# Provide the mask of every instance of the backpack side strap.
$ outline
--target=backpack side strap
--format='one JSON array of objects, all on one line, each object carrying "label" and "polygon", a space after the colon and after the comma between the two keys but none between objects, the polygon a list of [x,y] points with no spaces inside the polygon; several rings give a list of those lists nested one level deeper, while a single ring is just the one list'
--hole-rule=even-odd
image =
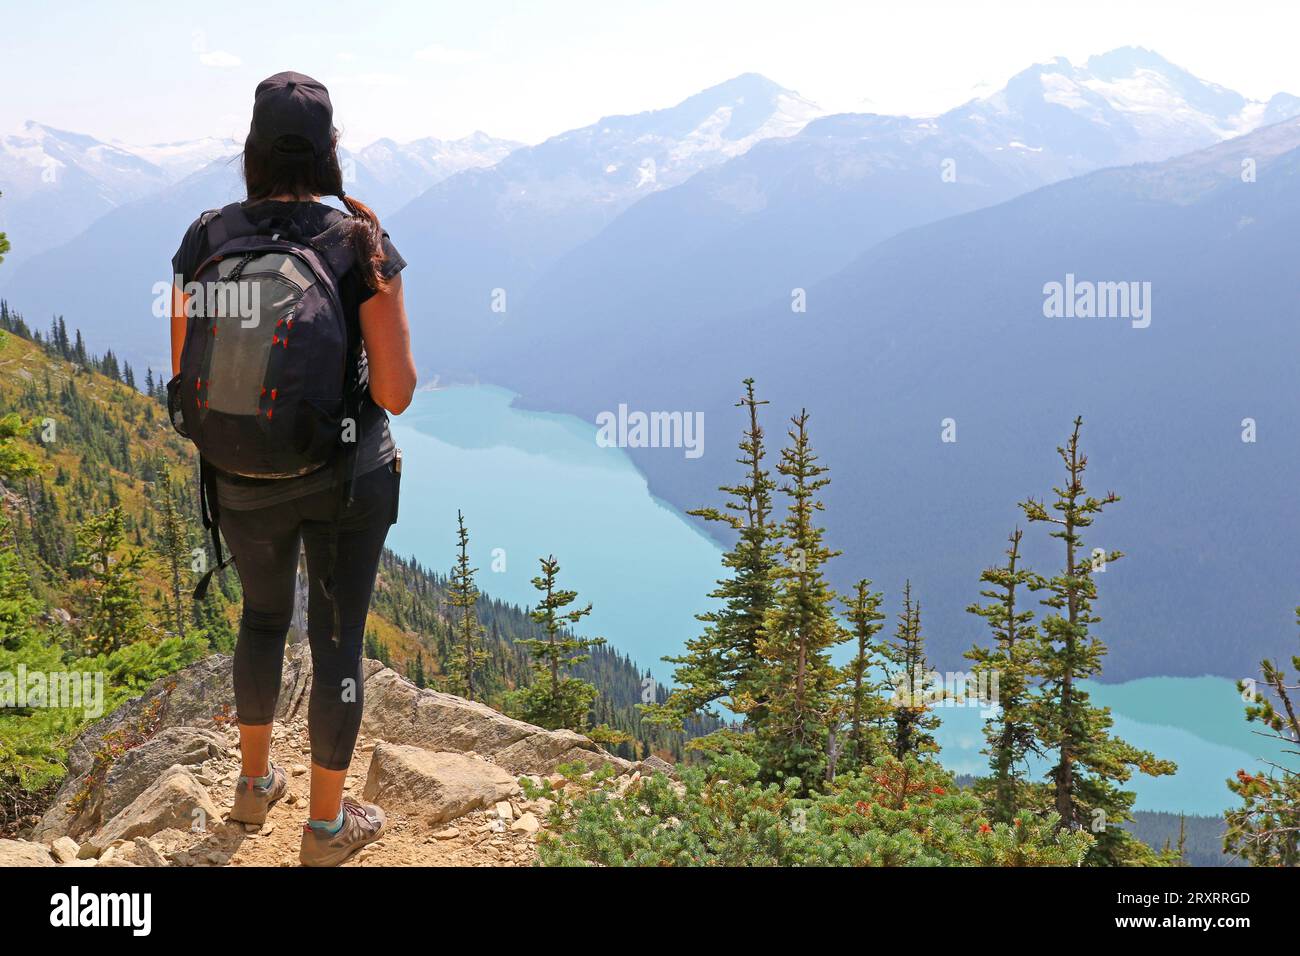
[{"label": "backpack side strap", "polygon": [[212,577],[234,561],[233,555],[223,557],[219,525],[219,504],[214,471],[204,457],[200,454],[200,502],[203,525],[210,533],[217,563],[202,576],[195,586],[192,596],[194,601],[202,601],[206,596]]}]

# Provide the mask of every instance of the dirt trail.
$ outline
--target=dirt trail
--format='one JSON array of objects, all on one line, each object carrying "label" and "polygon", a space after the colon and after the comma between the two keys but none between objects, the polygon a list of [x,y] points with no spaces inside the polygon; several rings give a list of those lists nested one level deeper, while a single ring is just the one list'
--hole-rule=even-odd
[{"label": "dirt trail", "polygon": [[[297,720],[286,726],[276,725],[271,760],[288,772],[288,794],[274,806],[261,830],[223,819],[233,803],[234,785],[239,772],[237,740],[232,731],[230,755],[210,761],[198,769],[200,782],[205,784],[224,817],[205,834],[171,832],[153,838],[171,861],[182,865],[297,866],[301,832],[307,817],[310,754],[305,721]],[[513,829],[494,812],[475,811],[444,824],[433,825],[415,814],[408,816],[401,807],[384,806],[388,821],[385,837],[356,854],[344,866],[528,866],[537,859],[534,838],[526,833]],[[362,735],[350,766],[345,793],[361,800],[375,741]],[[528,807],[520,797],[512,801],[516,815]]]}]

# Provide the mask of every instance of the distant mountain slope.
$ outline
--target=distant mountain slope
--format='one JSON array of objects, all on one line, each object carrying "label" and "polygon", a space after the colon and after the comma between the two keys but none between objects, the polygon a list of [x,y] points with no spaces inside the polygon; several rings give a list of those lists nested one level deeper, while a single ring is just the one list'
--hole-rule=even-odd
[{"label": "distant mountain slope", "polygon": [[107,144],[90,137],[29,122],[17,133],[0,137],[0,230],[7,233],[15,248],[6,265],[10,268],[42,251],[67,240],[112,208],[160,189],[168,182],[167,173],[158,165],[119,146]]},{"label": "distant mountain slope", "polygon": [[[1092,488],[1125,496],[1093,533],[1089,544],[1128,552],[1101,580],[1108,680],[1153,674],[1245,676],[1289,634],[1300,566],[1291,538],[1300,516],[1293,485],[1300,468],[1300,423],[1294,413],[1294,357],[1300,345],[1300,278],[1291,253],[1300,215],[1300,120],[1292,120],[1166,163],[1108,170],[1050,186],[1002,204],[909,231],[874,247],[841,273],[808,290],[808,312],[797,315],[784,297],[759,310],[665,328],[626,319],[622,302],[610,300],[599,359],[585,364],[582,376],[557,376],[542,354],[519,373],[527,405],[592,416],[626,401],[633,409],[703,410],[709,451],[692,462],[675,449],[632,450],[656,492],[681,507],[699,506],[701,489],[735,477],[730,444],[741,426],[734,403],[742,376],[754,375],[770,405],[766,424],[775,444],[786,416],[804,406],[812,412],[812,441],[832,475],[826,518],[832,544],[848,550],[835,575],[840,587],[865,574],[893,593],[909,575],[925,605],[931,647],[942,666],[954,667],[981,629],[962,609],[976,597],[978,571],[998,559],[1007,533],[1024,519],[1014,504],[1028,495],[1047,495],[1059,472],[1054,453],[1075,414],[1083,414]],[[1130,320],[1044,318],[1044,285],[1068,277],[1097,282],[1151,282],[1152,322],[1134,329]],[[1029,532],[1031,559],[1049,570],[1059,559],[1036,528]],[[939,441],[944,418],[957,421],[958,442]],[[1258,442],[1240,440],[1246,417],[1258,424]],[[1244,161],[1253,160],[1257,181],[1243,181]]]},{"label": "distant mountain slope", "polygon": [[368,177],[367,193],[358,186],[357,196],[387,217],[431,186],[461,171],[494,165],[524,144],[492,137],[480,131],[457,140],[445,140],[429,137],[401,144],[387,138],[381,139],[355,152],[355,160]]},{"label": "distant mountain slope", "polygon": [[409,300],[428,328],[421,367],[442,370],[464,368],[476,343],[504,320],[502,313],[493,311],[493,289],[506,290],[506,317],[526,288],[543,270],[570,249],[594,236],[622,211],[641,198],[683,182],[700,171],[741,154],[759,142],[794,134],[819,111],[814,105],[761,76],[748,73],[694,95],[673,107],[627,116],[612,116],[515,152],[492,168],[465,172],[437,184],[390,219],[389,229],[413,267],[405,277]]}]

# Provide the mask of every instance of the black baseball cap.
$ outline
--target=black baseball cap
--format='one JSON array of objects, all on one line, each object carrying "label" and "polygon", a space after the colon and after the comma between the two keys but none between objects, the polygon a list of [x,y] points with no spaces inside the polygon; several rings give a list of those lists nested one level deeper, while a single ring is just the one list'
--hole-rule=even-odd
[{"label": "black baseball cap", "polygon": [[318,81],[301,73],[287,71],[272,75],[256,86],[250,134],[252,139],[277,151],[298,152],[307,147],[318,157],[328,154],[333,144],[332,104],[326,87]]}]

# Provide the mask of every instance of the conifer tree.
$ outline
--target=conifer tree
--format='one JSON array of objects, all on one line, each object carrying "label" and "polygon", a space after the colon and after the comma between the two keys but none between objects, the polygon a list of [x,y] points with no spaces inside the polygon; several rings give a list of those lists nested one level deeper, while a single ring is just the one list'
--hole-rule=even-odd
[{"label": "conifer tree", "polygon": [[[3,263],[4,257],[10,250],[10,244],[5,233],[0,232],[0,263]],[[0,193],[0,197],[2,197],[4,193]]]},{"label": "conifer tree", "polygon": [[779,490],[789,499],[783,530],[784,563],[777,567],[778,595],[764,626],[759,647],[764,666],[763,682],[767,713],[757,732],[764,774],[776,779],[799,777],[805,789],[823,777],[827,766],[827,750],[840,675],[829,659],[831,648],[849,638],[838,622],[833,608],[836,597],[825,576],[825,565],[840,552],[827,549],[816,517],[825,507],[817,494],[831,481],[812,450],[807,430],[808,415],[805,409],[791,419],[790,445],[783,449],[778,471],[785,479]]},{"label": "conifer tree", "polygon": [[164,562],[170,581],[170,592],[168,606],[170,622],[174,633],[182,638],[186,637],[186,603],[182,585],[182,569],[187,566],[192,543],[189,523],[184,512],[178,503],[170,469],[164,460],[160,460],[156,466],[154,503],[159,512],[159,521],[157,550]]},{"label": "conifer tree", "polygon": [[[19,557],[16,536],[11,534],[11,525],[0,503],[0,651],[14,651],[32,636],[32,623],[39,608],[39,603],[32,592],[30,578]],[[0,417],[0,487],[40,474],[39,465],[32,453],[20,443],[26,427],[16,412]]]},{"label": "conifer tree", "polygon": [[125,535],[125,520],[121,507],[114,507],[103,514],[87,518],[76,530],[76,555],[71,569],[83,578],[82,616],[80,627],[84,646],[93,653],[107,653],[136,642],[147,634],[148,626],[139,587],[144,561],[143,554],[135,549],[119,554]]},{"label": "conifer tree", "polygon": [[1053,489],[1055,498],[1051,506],[1032,498],[1020,504],[1030,522],[1052,525],[1051,535],[1064,545],[1065,563],[1060,573],[1040,583],[1049,596],[1040,602],[1054,611],[1043,618],[1040,645],[1036,655],[1042,676],[1042,689],[1033,711],[1041,745],[1056,751],[1056,763],[1047,774],[1053,789],[1053,806],[1064,826],[1089,828],[1097,837],[1087,859],[1094,865],[1113,865],[1149,861],[1151,852],[1119,824],[1129,820],[1135,795],[1116,786],[1130,778],[1133,768],[1153,776],[1174,773],[1176,766],[1109,734],[1112,722],[1108,709],[1093,707],[1080,681],[1100,675],[1106,647],[1091,628],[1101,620],[1091,607],[1098,594],[1093,565],[1100,569],[1122,557],[1122,552],[1099,550],[1089,559],[1082,534],[1105,508],[1120,499],[1112,491],[1100,498],[1089,495],[1083,481],[1088,459],[1078,447],[1082,419],[1077,417],[1066,445],[1057,449],[1066,471],[1066,483]]},{"label": "conifer tree", "polygon": [[588,682],[561,672],[588,660],[589,655],[576,653],[605,643],[605,638],[578,638],[569,630],[591,612],[592,605],[566,610],[577,598],[577,591],[556,587],[560,565],[553,555],[539,559],[542,573],[532,579],[532,584],[542,595],[537,605],[529,611],[530,617],[544,628],[545,638],[520,640],[516,642],[529,650],[533,656],[534,683],[512,695],[512,705],[520,718],[548,729],[569,729],[581,731],[587,727],[589,710],[597,695],[597,689]]},{"label": "conifer tree", "polygon": [[849,768],[859,769],[870,765],[885,752],[883,723],[890,712],[885,696],[887,683],[873,674],[873,670],[883,666],[884,658],[877,638],[886,616],[881,609],[883,594],[870,591],[871,582],[863,578],[856,583],[853,598],[846,603],[846,616],[850,625],[856,653],[844,669],[844,684],[847,701],[848,740],[846,753]]},{"label": "conifer tree", "polygon": [[760,726],[767,711],[759,679],[762,666],[759,647],[765,623],[775,599],[779,528],[771,519],[773,482],[765,465],[764,431],[759,422],[758,408],[768,402],[755,399],[754,379],[744,379],[745,394],[735,405],[746,410],[748,422],[739,445],[743,475],[736,484],[720,486],[730,499],[722,507],[691,510],[691,515],[728,526],[736,535],[734,546],[722,556],[722,565],[731,572],[710,594],[721,606],[696,616],[705,626],[702,634],[686,642],[687,654],[663,659],[677,666],[674,671],[675,687],[664,704],[644,706],[645,720],[682,730],[686,721],[710,710],[714,702],[723,701],[732,711],[744,714],[748,727]]},{"label": "conifer tree", "polygon": [[449,578],[447,603],[453,610],[452,628],[456,637],[450,661],[449,668],[456,681],[457,688],[466,698],[473,699],[475,692],[475,674],[488,657],[482,646],[484,629],[478,619],[476,609],[479,593],[475,580],[476,568],[471,567],[468,556],[468,534],[462,513],[458,510],[458,556]]},{"label": "conifer tree", "polygon": [[899,616],[893,641],[886,643],[883,652],[888,665],[889,682],[893,688],[892,705],[892,755],[900,761],[915,755],[938,752],[939,747],[932,733],[941,722],[933,706],[936,702],[928,684],[931,669],[926,655],[921,623],[921,605],[912,596],[910,579],[904,585],[904,606]]},{"label": "conifer tree", "polygon": [[427,674],[425,668],[422,650],[417,650],[415,660],[407,662],[407,676],[417,687],[422,688],[427,687]]},{"label": "conifer tree", "polygon": [[23,442],[31,427],[17,412],[11,412],[0,417],[0,483],[12,484],[26,478],[38,476],[40,472],[37,460],[29,449]]},{"label": "conifer tree", "polygon": [[[1300,866],[1300,771],[1272,762],[1268,771],[1251,774],[1240,768],[1235,778],[1227,781],[1229,789],[1241,799],[1242,805],[1228,812],[1224,849],[1258,866]],[[1293,755],[1300,751],[1300,683],[1287,683],[1287,673],[1268,659],[1261,661],[1262,683],[1268,693],[1262,694],[1253,686],[1241,681],[1238,686],[1247,702],[1246,717],[1249,722],[1261,724],[1268,730],[1261,732],[1283,743],[1286,752]],[[1291,656],[1292,666],[1300,672],[1300,655]],[[1296,619],[1300,626],[1300,607],[1296,607]]]},{"label": "conifer tree", "polygon": [[1024,772],[1021,766],[1029,753],[1041,754],[1034,732],[1032,699],[1035,677],[1035,654],[1039,640],[1033,611],[1018,604],[1026,589],[1042,585],[1036,574],[1020,566],[1020,545],[1023,533],[1018,527],[1010,536],[1006,565],[986,569],[979,579],[990,586],[979,593],[990,600],[987,604],[972,603],[966,610],[983,618],[993,635],[993,647],[975,646],[964,655],[975,663],[973,669],[976,685],[984,693],[996,692],[987,702],[997,706],[997,713],[985,722],[984,732],[991,773],[990,815],[999,822],[1012,822],[1018,807]]}]

